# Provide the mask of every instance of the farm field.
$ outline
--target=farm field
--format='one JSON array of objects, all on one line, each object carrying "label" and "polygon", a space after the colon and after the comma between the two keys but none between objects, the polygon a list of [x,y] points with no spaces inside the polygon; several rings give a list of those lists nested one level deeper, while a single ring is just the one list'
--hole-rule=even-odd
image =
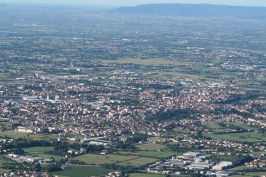
[{"label": "farm field", "polygon": [[31,138],[36,140],[40,139],[38,140],[43,139],[57,139],[57,136],[53,135],[36,134],[30,134],[18,132],[16,132],[13,130],[8,130],[6,131],[0,132],[0,136],[6,136],[14,138],[21,138],[19,137],[26,138]]},{"label": "farm field", "polygon": [[12,170],[0,168],[0,173],[3,172],[10,172]]},{"label": "farm field", "polygon": [[[125,63],[134,64],[138,64],[146,67],[153,66],[166,66],[168,65],[177,67],[181,65],[188,65],[186,66],[192,65],[197,66],[199,70],[200,69],[204,68],[204,66],[200,67],[198,63],[192,62],[184,62],[172,61],[161,58],[150,58],[146,59],[132,58],[120,58],[116,60],[100,60],[101,62],[106,63],[118,63],[127,64]],[[157,71],[156,72],[160,78],[162,78],[166,79],[168,74],[174,77],[175,78],[183,77],[187,77],[193,79],[198,79],[204,77],[200,75],[182,73],[179,69],[180,68],[178,68],[174,70],[164,71],[159,70]]]},{"label": "farm field", "polygon": [[233,131],[231,129],[227,128],[225,128],[215,123],[210,123],[206,125],[207,127],[212,129],[216,132],[220,132]]},{"label": "farm field", "polygon": [[133,173],[128,176],[133,177],[161,177],[166,176],[161,174],[156,174],[142,173]]},{"label": "farm field", "polygon": [[258,127],[250,126],[244,123],[239,123],[235,122],[237,123],[232,123],[233,125],[249,130],[255,130],[260,129]]},{"label": "farm field", "polygon": [[266,137],[263,135],[256,132],[246,132],[242,133],[236,133],[220,134],[208,134],[204,133],[202,134],[206,137],[210,137],[214,139],[227,140],[243,142],[245,141],[247,142],[251,142],[266,141]]},{"label": "farm field", "polygon": [[28,148],[23,148],[24,152],[27,153],[33,153],[31,154],[37,153],[41,153],[45,151],[53,150],[55,148],[53,147],[32,147]]},{"label": "farm field", "polygon": [[152,163],[157,161],[158,160],[154,158],[150,158],[142,157],[140,158],[139,158],[127,161],[122,162],[117,164],[118,165],[133,166],[141,166]]},{"label": "farm field", "polygon": [[235,175],[232,177],[244,177],[242,176],[247,177],[259,177],[266,174],[264,173],[266,172],[251,172],[249,173],[245,173],[245,175]]},{"label": "farm field", "polygon": [[164,149],[167,147],[164,145],[152,143],[149,143],[147,144],[137,145],[136,147],[141,149],[139,150],[150,150],[148,151],[153,150],[159,150]]},{"label": "farm field", "polygon": [[184,134],[191,132],[188,130],[181,129],[177,127],[178,128],[174,128],[173,131]]},{"label": "farm field", "polygon": [[79,160],[84,162],[88,164],[93,164],[98,165],[108,163],[106,164],[117,163],[127,161],[140,158],[139,156],[135,156],[131,155],[127,156],[115,155],[105,155],[107,156],[91,154],[85,154],[87,155],[82,155],[75,158],[73,159],[75,160]]},{"label": "farm field", "polygon": [[240,171],[244,169],[251,169],[249,167],[243,166],[238,166],[233,168],[232,168],[229,170],[236,171]]},{"label": "farm field", "polygon": [[62,171],[51,173],[54,175],[58,175],[60,177],[84,177],[96,175],[102,174],[106,174],[114,170],[112,170],[101,168],[85,167],[71,166],[70,169]]},{"label": "farm field", "polygon": [[142,156],[148,157],[159,158],[167,158],[173,155],[177,155],[177,154],[176,152],[166,151],[159,152],[157,151],[140,151],[136,153],[137,155]]},{"label": "farm field", "polygon": [[116,60],[100,60],[101,62],[108,63],[128,63],[144,65],[151,65],[151,62],[153,66],[166,65],[182,65],[180,64],[184,65],[184,63],[180,62],[170,61],[160,58],[151,58],[147,59],[131,58],[120,58]]},{"label": "farm field", "polygon": [[24,152],[25,150],[25,155],[33,156],[36,155],[39,157],[49,159],[52,157],[56,160],[60,160],[65,158],[62,156],[57,156],[48,154],[44,154],[44,150],[45,151],[53,150],[55,148],[53,147],[31,147],[29,148],[23,148]]}]

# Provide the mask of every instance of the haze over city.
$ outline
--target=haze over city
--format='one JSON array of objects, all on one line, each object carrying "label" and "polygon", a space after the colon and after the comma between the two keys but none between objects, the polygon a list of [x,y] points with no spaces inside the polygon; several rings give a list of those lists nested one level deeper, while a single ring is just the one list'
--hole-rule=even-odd
[{"label": "haze over city", "polygon": [[63,4],[83,4],[94,5],[115,6],[133,6],[141,4],[162,3],[177,3],[198,4],[213,4],[222,5],[251,6],[266,6],[266,1],[256,0],[251,1],[249,0],[233,0],[235,1],[227,0],[215,0],[217,1],[209,0],[133,0],[128,1],[120,0],[115,0],[111,1],[107,0],[75,0],[77,1],[69,0],[56,0],[58,1],[50,0],[37,0],[39,1],[31,0],[0,0],[0,3],[42,3]]}]

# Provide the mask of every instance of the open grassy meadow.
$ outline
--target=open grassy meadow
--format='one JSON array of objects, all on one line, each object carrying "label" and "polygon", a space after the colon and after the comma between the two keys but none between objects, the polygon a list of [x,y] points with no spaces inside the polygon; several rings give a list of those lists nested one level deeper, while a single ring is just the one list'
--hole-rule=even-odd
[{"label": "open grassy meadow", "polygon": [[153,158],[140,157],[140,158],[135,159],[122,162],[117,164],[117,165],[130,166],[142,166],[148,164],[154,163],[154,162],[158,161],[157,159]]},{"label": "open grassy meadow", "polygon": [[147,59],[131,58],[120,58],[116,60],[100,60],[101,62],[108,63],[124,63],[122,64],[128,63],[144,65],[146,66],[149,65],[157,66],[162,65],[177,65],[182,64],[182,62],[178,62],[166,60],[161,58],[151,58]]},{"label": "open grassy meadow", "polygon": [[224,132],[229,131],[230,132],[233,130],[231,129],[220,126],[216,123],[210,123],[205,126],[211,129],[216,132]]},{"label": "open grassy meadow", "polygon": [[112,170],[101,168],[85,167],[71,166],[70,169],[62,171],[51,173],[54,175],[56,175],[60,177],[84,177],[98,175],[102,174],[106,174],[112,171]]},{"label": "open grassy meadow", "polygon": [[57,156],[46,154],[43,153],[46,151],[52,150],[55,148],[53,147],[32,147],[28,148],[23,148],[24,151],[26,155],[32,156],[36,155],[43,158],[50,159],[52,157],[56,160],[64,159],[64,157],[62,156]]},{"label": "open grassy meadow", "polygon": [[0,136],[6,136],[14,138],[21,138],[19,137],[26,138],[31,138],[35,140],[48,139],[48,140],[51,139],[55,139],[53,140],[57,139],[57,136],[53,135],[36,134],[29,134],[20,132],[16,132],[13,130],[8,130],[6,131],[0,132]]},{"label": "open grassy meadow", "polygon": [[108,164],[114,163],[118,165],[131,166],[141,166],[152,163],[153,163],[159,160],[156,158],[144,157],[133,155],[127,154],[129,155],[107,155],[105,156],[101,155],[87,154],[85,155],[79,156],[73,159],[82,161],[88,164],[93,164],[98,165],[107,163]]},{"label": "open grassy meadow", "polygon": [[32,156],[37,156],[42,158],[49,159],[53,157],[56,161],[58,161],[62,159],[66,159],[65,158],[64,156],[57,156],[48,154],[44,154],[44,150],[45,151],[53,150],[55,148],[53,147],[32,147],[28,148],[23,148],[23,149],[25,153],[25,155]]},{"label": "open grassy meadow", "polygon": [[261,177],[262,175],[266,175],[266,172],[249,172],[251,173],[246,173],[243,175],[235,175],[232,177]]},{"label": "open grassy meadow", "polygon": [[214,139],[227,140],[243,142],[251,142],[266,141],[266,139],[265,135],[260,134],[256,132],[244,132],[242,133],[235,133],[219,134],[208,134],[204,133],[202,134],[206,137],[210,137]]},{"label": "open grassy meadow", "polygon": [[149,144],[143,144],[135,146],[141,149],[139,150],[159,150],[164,149],[167,147],[164,145],[152,143],[147,143]]},{"label": "open grassy meadow", "polygon": [[248,125],[244,123],[234,122],[236,123],[231,123],[234,125],[244,129],[251,130],[255,130],[259,129],[259,127],[251,126]]},{"label": "open grassy meadow", "polygon": [[12,170],[0,168],[0,173],[3,172],[10,172]]},{"label": "open grassy meadow", "polygon": [[53,147],[32,147],[28,148],[23,148],[24,152],[29,153],[33,153],[31,154],[37,153],[41,153],[45,151],[53,150],[55,148]]},{"label": "open grassy meadow", "polygon": [[162,174],[158,174],[144,173],[132,173],[128,176],[133,177],[163,177],[166,176]]},{"label": "open grassy meadow", "polygon": [[233,168],[232,168],[229,170],[236,171],[242,171],[244,169],[252,169],[250,167],[242,166],[238,166]]},{"label": "open grassy meadow", "polygon": [[178,155],[177,154],[176,152],[166,151],[158,152],[160,151],[140,151],[136,153],[137,155],[146,157],[161,158],[167,158],[174,155]]},{"label": "open grassy meadow", "polygon": [[78,160],[79,160],[84,162],[88,164],[93,164],[98,165],[108,163],[106,164],[117,163],[127,161],[140,158],[139,156],[135,156],[131,155],[127,156],[117,155],[110,154],[112,155],[100,155],[90,154],[87,154],[79,156],[73,159]]}]

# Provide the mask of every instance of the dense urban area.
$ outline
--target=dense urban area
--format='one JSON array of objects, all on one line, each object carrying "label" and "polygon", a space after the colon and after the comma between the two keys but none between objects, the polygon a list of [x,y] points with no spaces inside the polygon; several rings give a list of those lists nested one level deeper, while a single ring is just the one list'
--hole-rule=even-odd
[{"label": "dense urban area", "polygon": [[71,177],[103,176],[108,177],[210,177],[239,176],[252,177],[265,177],[266,169],[266,29],[266,19],[245,19],[230,17],[208,17],[137,15],[118,14],[91,7],[68,6],[0,4],[0,172],[0,176],[11,177],[48,177],[52,176]]}]

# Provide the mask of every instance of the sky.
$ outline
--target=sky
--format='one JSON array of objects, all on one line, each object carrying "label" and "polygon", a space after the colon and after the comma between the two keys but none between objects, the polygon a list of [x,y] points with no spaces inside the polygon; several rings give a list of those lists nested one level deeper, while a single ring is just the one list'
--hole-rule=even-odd
[{"label": "sky", "polygon": [[141,4],[162,3],[179,3],[200,4],[214,4],[225,5],[256,6],[262,6],[266,7],[266,1],[264,0],[0,0],[0,3],[38,3],[67,4],[83,4],[94,5],[115,6],[133,6]]}]

